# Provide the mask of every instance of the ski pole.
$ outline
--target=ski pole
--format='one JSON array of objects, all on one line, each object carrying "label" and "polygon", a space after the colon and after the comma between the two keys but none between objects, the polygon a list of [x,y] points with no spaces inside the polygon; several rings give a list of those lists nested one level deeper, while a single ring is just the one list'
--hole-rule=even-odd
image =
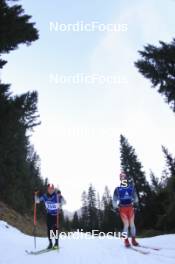
[{"label": "ski pole", "polygon": [[34,247],[36,251],[36,233],[37,219],[37,211],[36,200],[37,192],[35,192],[34,201],[34,219],[33,217],[34,225],[33,233],[34,237]]},{"label": "ski pole", "polygon": [[59,247],[59,196],[57,192],[57,228],[58,232],[57,230],[58,234],[58,249]]}]

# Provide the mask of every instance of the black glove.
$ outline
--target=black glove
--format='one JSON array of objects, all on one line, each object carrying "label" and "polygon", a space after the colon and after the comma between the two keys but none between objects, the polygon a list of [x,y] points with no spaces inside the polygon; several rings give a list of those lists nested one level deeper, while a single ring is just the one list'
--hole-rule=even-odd
[{"label": "black glove", "polygon": [[118,207],[114,209],[111,210],[115,213],[118,214],[119,214],[119,208]]},{"label": "black glove", "polygon": [[136,206],[134,206],[134,211],[135,213],[139,213],[140,211],[140,210],[139,206],[134,205]]},{"label": "black glove", "polygon": [[118,214],[119,216],[120,211],[118,206],[116,209],[116,214]]}]

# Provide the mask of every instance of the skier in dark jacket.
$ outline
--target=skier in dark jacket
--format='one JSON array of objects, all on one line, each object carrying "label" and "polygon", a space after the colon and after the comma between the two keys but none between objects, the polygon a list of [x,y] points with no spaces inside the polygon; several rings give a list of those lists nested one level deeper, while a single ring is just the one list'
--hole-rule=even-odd
[{"label": "skier in dark jacket", "polygon": [[58,238],[55,239],[55,242],[54,247],[52,243],[51,232],[52,231],[54,232],[55,236],[58,235],[58,227],[59,229],[58,222],[59,219],[58,219],[61,208],[66,202],[61,193],[59,190],[56,190],[53,184],[48,184],[47,189],[47,193],[44,194],[39,196],[36,195],[35,198],[35,203],[37,203],[44,202],[47,213],[46,222],[47,220],[47,233],[49,241],[49,244],[48,249],[54,248],[53,249],[59,248],[58,247]]}]

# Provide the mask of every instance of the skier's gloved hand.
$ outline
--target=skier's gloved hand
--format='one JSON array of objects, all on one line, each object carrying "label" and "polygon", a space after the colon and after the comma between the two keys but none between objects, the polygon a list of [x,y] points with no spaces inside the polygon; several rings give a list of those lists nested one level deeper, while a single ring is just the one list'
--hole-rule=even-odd
[{"label": "skier's gloved hand", "polygon": [[132,205],[132,206],[136,212],[137,211],[139,210],[139,204],[137,202],[133,202]]},{"label": "skier's gloved hand", "polygon": [[34,197],[34,201],[36,205],[38,202],[38,198],[36,194]]},{"label": "skier's gloved hand", "polygon": [[119,208],[114,208],[116,209],[111,209],[111,211],[117,214],[119,214]]},{"label": "skier's gloved hand", "polygon": [[140,208],[138,206],[134,206],[134,209],[135,213],[136,213],[140,212]]},{"label": "skier's gloved hand", "polygon": [[116,214],[119,214],[120,213],[119,208],[118,206],[116,209]]},{"label": "skier's gloved hand", "polygon": [[62,210],[62,204],[60,203],[58,203],[58,209],[61,210]]},{"label": "skier's gloved hand", "polygon": [[112,203],[113,209],[117,209],[119,205],[119,204],[118,200],[113,200]]},{"label": "skier's gloved hand", "polygon": [[34,198],[35,204],[41,203],[40,202],[40,200],[37,194],[35,194]]}]

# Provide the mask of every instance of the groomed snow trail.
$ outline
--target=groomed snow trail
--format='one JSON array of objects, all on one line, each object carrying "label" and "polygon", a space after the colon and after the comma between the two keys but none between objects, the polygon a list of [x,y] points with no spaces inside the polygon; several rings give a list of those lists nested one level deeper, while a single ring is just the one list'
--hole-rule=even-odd
[{"label": "groomed snow trail", "polygon": [[[89,239],[81,239],[77,240],[72,238],[60,239],[60,252],[55,251],[46,253],[41,255],[34,256],[26,254],[25,249],[33,250],[33,237],[25,235],[16,229],[8,225],[4,222],[0,220],[0,237],[1,241],[0,250],[0,264],[36,264],[40,263],[45,264],[51,263],[72,264],[122,264],[158,264],[162,263],[167,264],[175,264],[175,235],[169,235],[159,236],[151,238],[139,239],[139,243],[141,244],[163,248],[160,251],[156,251],[148,249],[142,249],[151,252],[149,255],[143,255],[137,252],[125,248],[120,240],[115,238],[109,239],[105,238],[101,239],[97,238]],[[46,238],[37,238],[37,250],[46,248],[48,242]]]}]

